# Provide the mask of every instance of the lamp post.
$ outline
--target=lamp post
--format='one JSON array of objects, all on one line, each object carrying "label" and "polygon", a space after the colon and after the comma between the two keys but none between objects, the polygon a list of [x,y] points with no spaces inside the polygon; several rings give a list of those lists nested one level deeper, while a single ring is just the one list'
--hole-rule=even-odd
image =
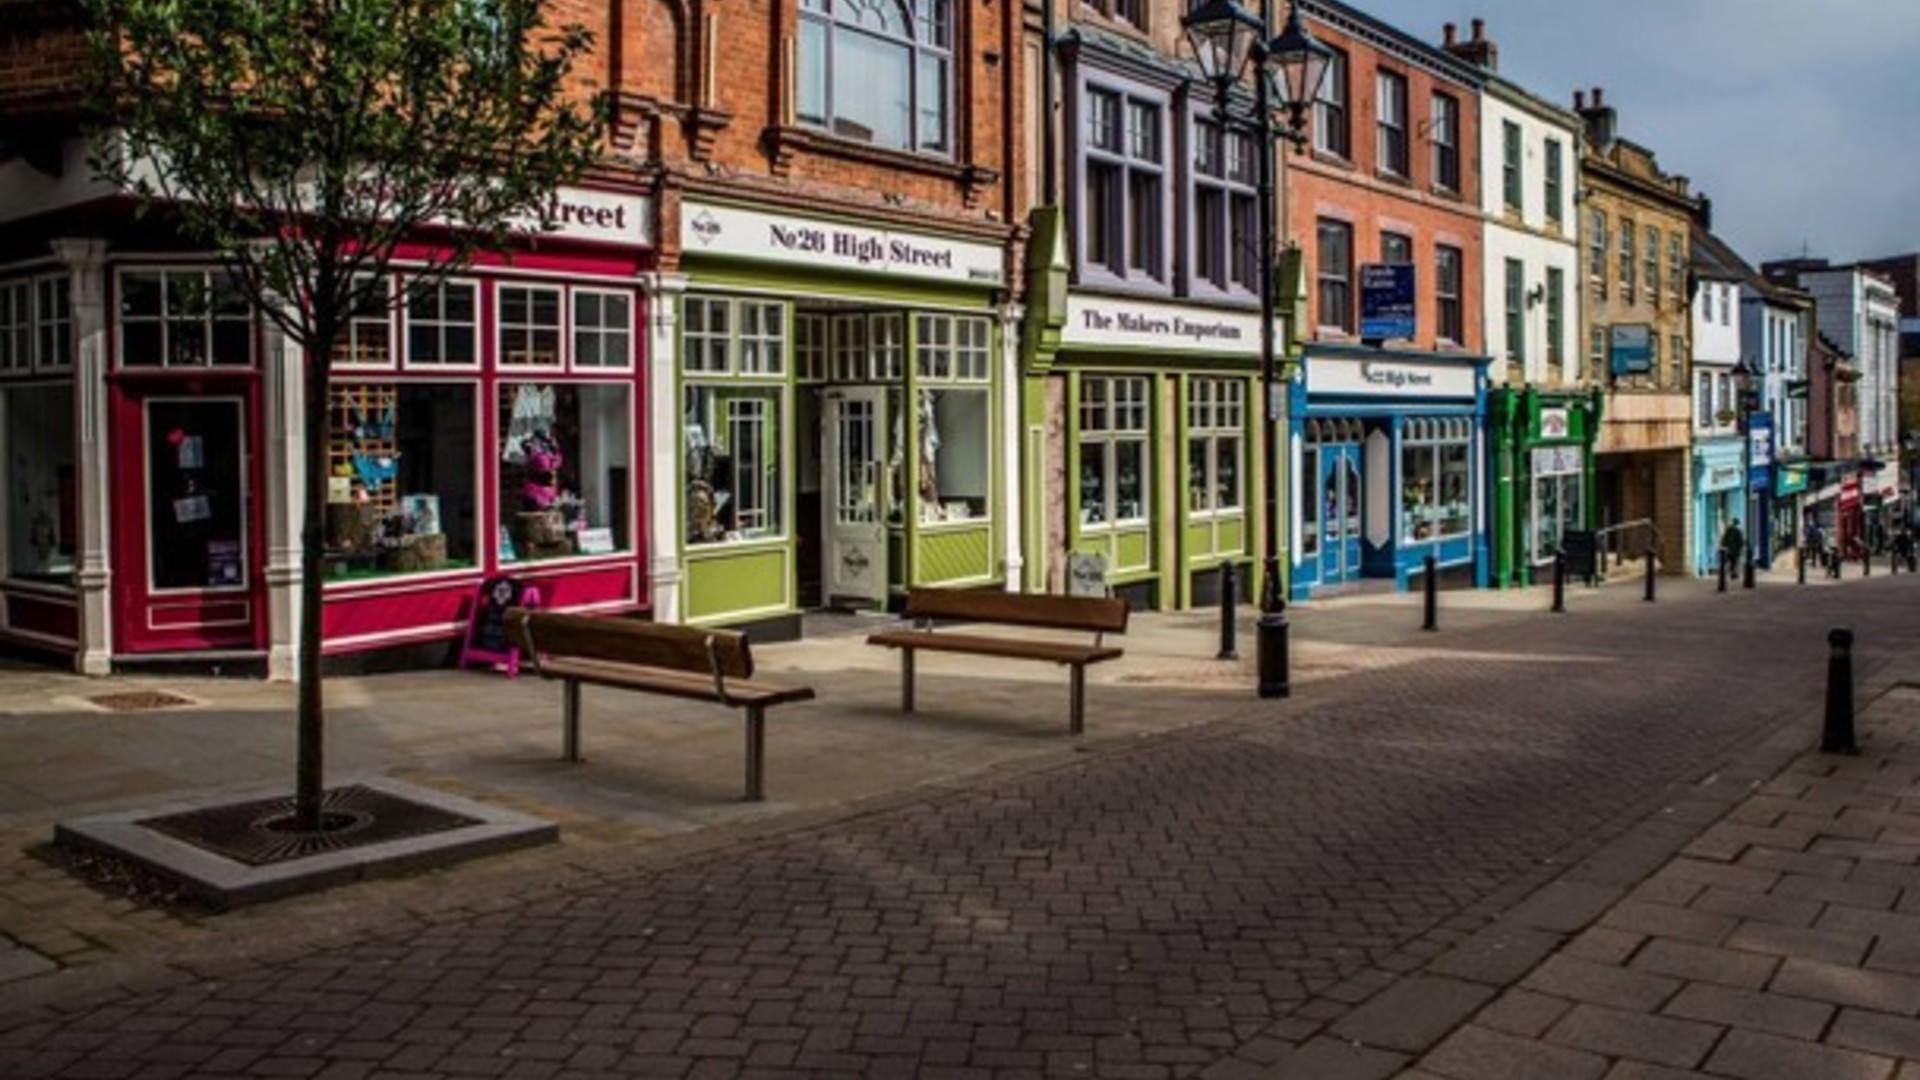
[{"label": "lamp post", "polygon": [[[1279,470],[1281,461],[1278,433],[1282,400],[1277,377],[1274,332],[1275,193],[1273,147],[1276,134],[1297,146],[1305,141],[1306,113],[1325,75],[1332,53],[1304,28],[1297,4],[1291,7],[1283,32],[1269,40],[1271,0],[1263,0],[1257,17],[1235,0],[1208,0],[1183,18],[1183,28],[1203,76],[1216,89],[1216,113],[1224,130],[1236,124],[1254,129],[1258,138],[1257,186],[1263,421],[1268,466],[1264,471],[1265,529],[1260,617],[1256,629],[1258,692],[1263,699],[1289,696],[1288,623],[1281,591]],[[1233,88],[1250,74],[1254,82],[1252,114],[1234,115]],[[1285,110],[1283,126],[1275,128],[1274,108]]]}]

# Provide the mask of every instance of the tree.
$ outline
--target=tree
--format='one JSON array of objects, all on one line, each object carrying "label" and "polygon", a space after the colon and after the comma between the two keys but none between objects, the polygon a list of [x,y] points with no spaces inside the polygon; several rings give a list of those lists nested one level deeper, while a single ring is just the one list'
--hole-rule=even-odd
[{"label": "tree", "polygon": [[574,69],[593,44],[585,28],[549,26],[539,0],[84,0],[88,16],[88,98],[100,121],[94,170],[168,216],[185,238],[215,250],[261,311],[304,351],[305,492],[302,511],[295,830],[315,833],[322,828],[324,705],[320,667],[328,389],[335,346],[352,316],[400,304],[385,277],[402,242],[435,229],[436,255],[410,272],[416,285],[434,285],[484,249],[505,247],[511,229],[536,220],[558,187],[582,175],[596,158],[605,128],[604,96],[590,92]]}]

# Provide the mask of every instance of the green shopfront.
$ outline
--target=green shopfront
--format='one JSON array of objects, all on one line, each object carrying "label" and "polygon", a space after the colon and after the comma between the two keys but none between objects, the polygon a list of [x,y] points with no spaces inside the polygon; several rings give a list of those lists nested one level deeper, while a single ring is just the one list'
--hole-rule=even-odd
[{"label": "green shopfront", "polygon": [[998,299],[1004,287],[1004,244],[988,238],[947,236],[690,198],[681,203],[681,275],[670,413],[656,419],[671,436],[672,471],[679,481],[656,497],[656,512],[673,514],[677,565],[656,568],[675,578],[674,609],[659,617],[695,624],[759,624],[776,636],[797,632],[797,615],[806,607],[889,608],[909,586],[979,587],[1005,583],[1017,528],[1008,518],[1004,333]]},{"label": "green shopfront", "polygon": [[1500,587],[1521,586],[1551,580],[1551,567],[1565,531],[1592,529],[1594,494],[1594,441],[1599,431],[1600,397],[1590,392],[1526,388],[1495,390],[1489,394],[1489,425],[1493,448],[1494,493],[1493,582]]},{"label": "green shopfront", "polygon": [[1179,609],[1218,603],[1224,563],[1239,570],[1235,591],[1244,599],[1256,594],[1251,571],[1256,563],[1261,479],[1256,461],[1260,324],[1257,312],[1043,288],[1030,290],[1022,402],[1027,534],[1025,587],[1030,591],[1110,591],[1145,609]]}]

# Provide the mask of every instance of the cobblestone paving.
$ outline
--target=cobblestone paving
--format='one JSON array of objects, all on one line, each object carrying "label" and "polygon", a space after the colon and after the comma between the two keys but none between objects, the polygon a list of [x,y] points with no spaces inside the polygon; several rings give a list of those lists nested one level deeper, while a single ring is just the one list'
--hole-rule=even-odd
[{"label": "cobblestone paving", "polygon": [[[1364,1001],[1416,1023],[1427,1012],[1447,1018],[1404,1049],[1423,1050],[1491,996],[1411,975],[1488,925],[1489,919],[1786,719],[1817,717],[1826,627],[1843,618],[1861,633],[1862,661],[1917,642],[1907,606],[1920,592],[1902,581],[1847,589],[1788,589],[1538,618],[1519,632],[1441,634],[1367,656],[1363,672],[1323,683],[1280,708],[1223,699],[1218,723],[1086,756],[1072,765],[904,796],[837,821],[621,864],[575,887],[482,898],[479,910],[403,917],[348,941],[248,955],[209,952],[159,988],[93,996],[0,1017],[0,1077],[590,1077],[1181,1077],[1291,1058],[1292,1075],[1391,1076],[1407,1057],[1366,1048]],[[1331,1041],[1314,1035],[1345,1023],[1344,1049],[1316,1071],[1298,1054]]]}]

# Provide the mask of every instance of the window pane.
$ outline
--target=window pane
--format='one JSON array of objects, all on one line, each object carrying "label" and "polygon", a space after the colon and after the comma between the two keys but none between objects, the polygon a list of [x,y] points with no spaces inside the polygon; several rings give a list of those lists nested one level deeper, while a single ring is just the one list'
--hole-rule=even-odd
[{"label": "window pane", "polygon": [[922,55],[919,59],[919,84],[917,90],[917,116],[919,145],[922,150],[944,153],[950,148],[947,133],[947,111],[948,85],[946,60]]},{"label": "window pane", "polygon": [[1129,222],[1128,269],[1159,277],[1160,219],[1160,184],[1158,175],[1132,171],[1129,175]]},{"label": "window pane", "polygon": [[1335,50],[1331,54],[1315,105],[1313,128],[1316,149],[1344,158],[1349,152],[1346,108],[1348,65],[1346,53]]},{"label": "window pane", "polygon": [[911,51],[907,46],[866,34],[842,30],[836,35],[833,71],[833,130],[836,135],[885,147],[910,149]]},{"label": "window pane", "polygon": [[1118,167],[1104,163],[1088,162],[1086,175],[1083,230],[1087,264],[1116,272],[1120,270],[1118,246],[1116,242],[1120,173]]},{"label": "window pane", "polygon": [[78,499],[73,389],[67,386],[16,387],[4,391],[5,470],[9,497],[6,516],[7,572],[12,579],[67,585],[74,581]]},{"label": "window pane", "polygon": [[1438,512],[1435,492],[1437,456],[1435,447],[1427,444],[1410,444],[1402,448],[1402,506],[1404,539],[1412,542],[1433,540],[1438,522]]},{"label": "window pane", "polygon": [[499,542],[502,561],[529,561],[583,554],[599,554],[626,549],[633,483],[630,388],[621,384],[563,384],[519,383],[501,385],[498,405],[501,441]]},{"label": "window pane", "polygon": [[987,516],[991,459],[988,391],[982,389],[923,389],[918,393],[920,521],[932,523],[983,519]]},{"label": "window pane", "polygon": [[687,483],[685,504],[687,544],[701,544],[754,539],[781,535],[785,484],[780,416],[783,390],[777,387],[719,387],[691,384],[684,391],[683,433]]},{"label": "window pane", "polygon": [[1079,445],[1079,496],[1080,504],[1079,521],[1084,526],[1098,526],[1110,523],[1112,516],[1107,500],[1108,496],[1106,451],[1109,445],[1106,441],[1083,441]]},{"label": "window pane", "polygon": [[828,30],[825,24],[812,18],[802,17],[799,21],[799,34],[796,117],[801,123],[824,126],[827,122],[827,90],[829,74],[828,45]]},{"label": "window pane", "polygon": [[1143,520],[1146,516],[1146,445],[1143,439],[1124,439],[1114,443],[1115,459],[1115,516],[1118,521]]},{"label": "window pane", "polygon": [[329,580],[344,580],[476,566],[478,529],[474,480],[478,442],[473,386],[413,382],[393,384],[335,382],[332,388],[329,453],[336,474],[344,470],[351,475],[328,494],[327,539]]},{"label": "window pane", "polygon": [[1118,94],[1100,90],[1089,90],[1087,95],[1088,115],[1088,127],[1087,140],[1090,147],[1116,154],[1121,152],[1121,125]]}]

